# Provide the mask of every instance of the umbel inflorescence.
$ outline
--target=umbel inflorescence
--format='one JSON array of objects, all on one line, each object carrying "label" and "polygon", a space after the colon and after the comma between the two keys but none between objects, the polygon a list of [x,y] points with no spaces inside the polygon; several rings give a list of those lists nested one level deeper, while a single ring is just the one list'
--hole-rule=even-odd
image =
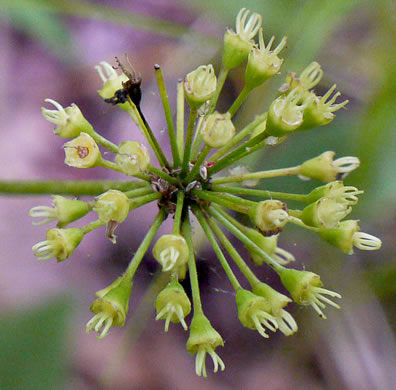
[{"label": "umbel inflorescence", "polygon": [[[117,171],[132,179],[101,194],[91,201],[68,199],[58,195],[53,197],[53,207],[37,206],[30,211],[31,216],[45,218],[39,224],[57,220],[57,227],[47,230],[47,239],[32,247],[39,260],[55,257],[59,262],[69,258],[87,233],[102,226],[106,226],[106,237],[116,244],[115,230],[135,209],[151,202],[157,202],[159,211],[125,272],[109,286],[97,292],[90,310],[95,314],[87,325],[87,333],[94,329],[102,339],[112,326],[123,326],[126,320],[134,276],[150,245],[154,240],[153,255],[169,278],[169,283],[159,294],[155,302],[156,319],[164,319],[167,332],[170,322],[179,323],[187,330],[186,318],[193,307],[187,350],[196,356],[196,374],[206,376],[205,358],[207,353],[212,358],[215,372],[225,365],[215,350],[224,343],[205,315],[200,298],[198,277],[192,237],[192,214],[201,226],[235,292],[239,320],[244,326],[257,331],[266,339],[268,330],[289,336],[297,331],[297,323],[285,308],[292,300],[299,305],[310,305],[323,319],[325,305],[340,308],[333,298],[342,298],[338,293],[325,289],[319,275],[305,270],[301,271],[287,266],[296,260],[293,255],[277,245],[278,237],[288,223],[294,224],[318,234],[321,238],[347,254],[352,254],[354,247],[365,250],[378,250],[382,242],[376,237],[360,232],[358,220],[345,220],[363,191],[343,184],[343,178],[360,164],[356,157],[335,158],[335,152],[328,151],[297,166],[281,169],[253,172],[237,165],[242,158],[276,144],[296,131],[307,130],[328,124],[335,118],[335,112],[346,105],[347,101],[336,103],[335,85],[323,96],[317,96],[313,89],[321,80],[322,68],[314,61],[300,74],[288,73],[268,111],[257,116],[244,129],[235,129],[232,119],[251,91],[279,73],[283,60],[279,56],[286,43],[285,37],[274,47],[274,37],[265,45],[260,16],[242,8],[236,19],[236,31],[226,30],[222,66],[217,77],[213,65],[204,65],[189,73],[177,86],[177,120],[174,124],[161,69],[158,65],[154,67],[165,114],[172,154],[171,161],[164,153],[140,108],[141,81],[130,64],[123,64],[117,60],[121,73],[104,61],[96,67],[104,86],[98,92],[106,103],[117,105],[129,114],[146,139],[147,145],[132,140],[116,145],[97,133],[75,104],[65,108],[51,99],[45,99],[57,109],[41,109],[45,118],[56,125],[55,134],[70,140],[64,144],[66,165],[79,168],[103,167]],[[243,187],[254,187],[262,178],[295,175],[324,183],[307,194],[284,193]],[[247,249],[255,265],[268,265],[276,272],[291,298],[278,292],[258,278],[235,248],[224,230],[237,238]],[[216,111],[216,105],[229,71],[245,63],[245,86],[226,113]],[[67,227],[90,212],[97,213],[97,220],[81,227]],[[173,218],[173,231],[156,239],[156,233],[167,217]],[[231,259],[248,282],[250,288],[243,288],[229,265]],[[190,279],[192,303],[180,283],[188,270]],[[249,227],[239,221],[234,214],[246,214],[250,219]],[[186,130],[184,124],[184,101],[190,108]],[[101,147],[114,154],[114,161],[103,158]],[[300,209],[290,209],[287,200],[299,201]],[[154,167],[150,149],[159,164]],[[253,39],[258,33],[258,45]],[[222,177],[217,174],[228,169]]]}]

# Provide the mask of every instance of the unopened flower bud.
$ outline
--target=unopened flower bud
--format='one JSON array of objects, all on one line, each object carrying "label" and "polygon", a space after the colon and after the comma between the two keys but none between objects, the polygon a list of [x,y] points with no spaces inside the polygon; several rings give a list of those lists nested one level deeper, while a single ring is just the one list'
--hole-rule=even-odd
[{"label": "unopened flower bud", "polygon": [[115,162],[117,166],[121,168],[124,173],[131,176],[135,175],[146,170],[150,163],[150,157],[147,149],[142,143],[135,141],[127,141],[120,144],[119,150],[115,158]]},{"label": "unopened flower bud", "polygon": [[[294,256],[290,253],[282,249],[277,246],[277,242],[279,234],[274,235],[270,236],[265,236],[256,230],[249,227],[244,233],[259,247],[273,259],[279,264],[285,265],[295,260]],[[251,258],[253,262],[257,265],[261,265],[266,261],[260,254],[255,252],[254,250],[248,249]]]},{"label": "unopened flower bud", "polygon": [[195,369],[197,375],[207,377],[205,361],[206,354],[208,353],[212,359],[214,366],[214,372],[217,372],[219,367],[223,372],[225,368],[224,363],[215,351],[218,346],[223,346],[224,344],[223,340],[219,333],[214,329],[204,314],[199,313],[194,315],[190,327],[190,335],[187,344],[187,349],[190,354],[196,354]]},{"label": "unopened flower bud", "polygon": [[155,245],[153,249],[153,255],[156,260],[160,263],[164,272],[170,271],[178,268],[179,267],[183,266],[187,263],[189,254],[189,248],[187,243],[185,239],[181,235],[173,234],[165,234],[159,238]]},{"label": "unopened flower bud", "polygon": [[79,136],[83,132],[89,134],[93,134],[94,130],[90,123],[85,118],[77,105],[73,103],[71,106],[64,108],[57,102],[51,99],[45,99],[45,101],[54,105],[57,110],[50,110],[42,107],[42,113],[44,118],[56,125],[54,132],[57,135],[63,138],[74,138]]},{"label": "unopened flower bud", "polygon": [[99,220],[105,224],[111,221],[121,223],[125,220],[129,213],[129,199],[124,193],[117,190],[110,190],[98,196],[95,200],[95,204],[93,209],[98,215]]},{"label": "unopened flower bud", "polygon": [[329,183],[322,186],[316,188],[308,194],[306,200],[308,203],[312,203],[324,197],[333,198],[340,203],[344,202],[349,205],[353,205],[357,204],[358,200],[357,195],[363,194],[364,191],[359,190],[355,187],[351,186],[344,186],[343,181],[334,181]]},{"label": "unopened flower bud", "polygon": [[132,280],[124,274],[109,286],[101,290],[96,293],[97,298],[93,303],[89,309],[96,315],[86,324],[86,332],[89,333],[93,329],[99,333],[98,339],[102,339],[105,337],[112,326],[120,327],[124,326],[129,306],[129,302],[132,286]]},{"label": "unopened flower bud", "polygon": [[206,117],[206,118],[201,131],[203,139],[205,144],[213,148],[219,148],[224,146],[228,144],[235,135],[235,128],[232,122],[230,113],[221,114],[216,111],[212,114]]},{"label": "unopened flower bud", "polygon": [[281,66],[284,61],[277,56],[286,44],[287,39],[284,37],[276,48],[271,51],[271,47],[275,38],[273,36],[266,47],[265,46],[262,29],[260,29],[259,36],[259,47],[255,46],[253,48],[249,54],[245,75],[245,79],[246,87],[252,89],[259,86],[279,72]]},{"label": "unopened flower bud", "polygon": [[262,19],[260,15],[256,13],[252,13],[248,19],[250,12],[247,8],[242,8],[239,12],[236,18],[236,32],[228,29],[225,34],[224,39],[223,66],[228,70],[234,69],[247,59],[250,52],[254,45],[253,39],[261,27]]},{"label": "unopened flower bud", "polygon": [[270,313],[274,316],[276,321],[278,325],[279,330],[287,336],[289,336],[296,332],[298,328],[296,323],[293,317],[287,311],[283,309],[287,304],[291,302],[291,299],[284,295],[278,292],[265,283],[260,282],[253,286],[253,292],[257,295],[263,297],[270,303],[271,309]]},{"label": "unopened flower bud", "polygon": [[330,229],[338,227],[341,220],[347,216],[352,210],[351,206],[344,202],[339,202],[333,198],[322,198],[317,201],[311,204],[304,208],[300,217],[303,222],[307,225],[320,228],[326,229]]},{"label": "unopened flower bud", "polygon": [[296,303],[300,305],[311,305],[319,315],[322,318],[326,319],[326,317],[322,311],[325,307],[325,303],[339,309],[340,307],[323,295],[327,295],[331,297],[341,298],[341,295],[332,291],[322,288],[323,284],[320,279],[319,275],[308,271],[300,271],[292,269],[282,268],[279,273],[282,283],[289,292]]},{"label": "unopened flower bud", "polygon": [[350,255],[353,254],[353,247],[363,250],[379,250],[382,244],[380,239],[367,233],[361,232],[357,220],[348,220],[346,221],[342,221],[337,228],[322,230],[319,233],[322,238],[345,253]]},{"label": "unopened flower bud", "polygon": [[156,299],[155,306],[157,313],[156,320],[165,319],[165,332],[167,332],[169,327],[169,322],[180,323],[186,331],[188,328],[184,320],[184,318],[191,312],[191,303],[181,284],[175,280],[173,280],[159,293]]},{"label": "unopened flower bud", "polygon": [[265,200],[257,203],[249,209],[249,216],[253,222],[263,234],[268,236],[276,234],[280,232],[288,221],[288,215],[287,208],[286,204],[280,201],[276,200]]},{"label": "unopened flower bud", "polygon": [[304,111],[304,121],[300,129],[304,130],[325,125],[331,122],[335,117],[334,112],[344,107],[349,101],[347,100],[341,103],[337,104],[333,104],[336,100],[341,94],[340,92],[335,93],[331,99],[329,99],[331,95],[334,91],[337,85],[333,85],[326,94],[322,97],[318,97],[313,93],[311,93],[312,98],[310,99],[309,103]]},{"label": "unopened flower bud", "polygon": [[312,159],[305,161],[300,167],[300,175],[313,179],[319,180],[325,183],[328,183],[337,180],[341,180],[347,176],[350,172],[359,167],[360,163],[359,159],[356,157],[345,157],[335,160],[334,161],[335,152],[331,151],[327,151]]},{"label": "unopened flower bud", "polygon": [[216,76],[212,64],[208,65],[204,65],[200,66],[195,70],[191,72],[186,76],[184,80],[184,84],[185,96],[187,101],[191,108],[198,109],[204,103],[212,98],[216,90],[217,82]]},{"label": "unopened flower bud", "polygon": [[305,109],[310,102],[309,98],[302,103],[301,101],[303,94],[298,88],[294,88],[288,95],[282,95],[272,102],[268,112],[266,131],[269,134],[273,136],[280,137],[287,135],[296,130],[303,124],[303,114]]},{"label": "unopened flower bud", "polygon": [[78,228],[60,229],[55,228],[47,230],[47,239],[34,245],[32,248],[34,255],[38,257],[39,260],[45,260],[55,256],[58,262],[63,261],[69,257],[80,243],[85,235],[82,230]]},{"label": "unopened flower bud", "polygon": [[262,337],[267,338],[269,337],[265,331],[265,327],[274,332],[278,329],[278,325],[275,319],[271,314],[271,306],[268,300],[260,296],[254,294],[247,290],[241,289],[237,291],[236,298],[236,302],[238,310],[238,317],[244,327],[257,330]]},{"label": "unopened flower bud", "polygon": [[42,221],[38,222],[33,222],[34,225],[39,225],[47,223],[53,221],[57,220],[57,227],[63,227],[74,221],[78,220],[84,216],[90,211],[90,205],[86,202],[74,199],[68,199],[58,195],[56,195],[52,197],[53,199],[53,207],[43,206],[38,206],[34,207],[30,210],[29,215],[33,217],[42,217],[47,218]]},{"label": "unopened flower bud", "polygon": [[86,133],[81,133],[78,137],[64,144],[65,156],[65,164],[73,167],[80,168],[89,168],[97,166],[101,161],[101,154],[97,144],[91,136]]}]

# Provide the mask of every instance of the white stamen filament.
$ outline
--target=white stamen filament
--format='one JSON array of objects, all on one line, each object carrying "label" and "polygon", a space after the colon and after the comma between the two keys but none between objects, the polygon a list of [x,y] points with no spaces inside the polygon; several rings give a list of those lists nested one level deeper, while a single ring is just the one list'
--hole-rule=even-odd
[{"label": "white stamen filament", "polygon": [[37,206],[30,209],[29,214],[31,217],[36,218],[42,218],[40,217],[46,218],[45,220],[37,222],[32,222],[33,225],[41,225],[52,221],[57,219],[57,216],[56,209],[52,207],[44,206]]},{"label": "white stamen filament", "polygon": [[162,251],[160,255],[160,262],[163,268],[163,272],[167,272],[173,269],[180,255],[179,251],[172,246],[171,246]]},{"label": "white stamen filament", "polygon": [[276,318],[278,325],[280,331],[287,336],[289,336],[295,333],[298,329],[297,323],[295,321],[291,314],[285,310],[281,309],[280,316],[276,317]]},{"label": "white stamen filament", "polygon": [[352,237],[352,241],[354,246],[359,249],[364,250],[377,250],[381,248],[382,242],[380,239],[374,236],[367,233],[361,232],[355,232]]},{"label": "white stamen filament", "polygon": [[352,171],[360,166],[360,160],[356,157],[349,156],[347,157],[343,157],[333,161],[333,165],[337,173],[347,173]]},{"label": "white stamen filament", "polygon": [[276,247],[275,251],[272,256],[280,265],[286,265],[293,261],[295,261],[295,257],[290,253],[283,249],[278,247]]},{"label": "white stamen filament", "polygon": [[249,19],[246,24],[246,20],[250,13],[249,9],[242,8],[239,12],[236,18],[236,32],[242,40],[247,41],[251,40],[257,33],[260,28],[262,23],[262,19],[260,15],[256,13],[252,13]]}]

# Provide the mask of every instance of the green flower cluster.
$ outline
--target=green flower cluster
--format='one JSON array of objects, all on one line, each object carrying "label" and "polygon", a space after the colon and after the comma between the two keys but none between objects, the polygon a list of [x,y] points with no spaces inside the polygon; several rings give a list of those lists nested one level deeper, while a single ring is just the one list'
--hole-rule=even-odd
[{"label": "green flower cluster", "polygon": [[[343,178],[360,164],[356,157],[335,158],[335,152],[328,151],[295,167],[255,172],[234,166],[229,175],[217,176],[218,172],[229,168],[248,155],[280,142],[294,132],[328,124],[335,118],[334,112],[345,106],[348,102],[334,103],[339,95],[334,86],[323,96],[318,96],[313,89],[320,81],[323,73],[319,64],[313,61],[300,75],[289,73],[270,107],[242,129],[235,129],[232,119],[251,91],[279,72],[283,61],[279,56],[286,43],[286,37],[273,49],[274,37],[265,45],[261,23],[261,16],[242,8],[236,19],[236,31],[229,30],[225,33],[222,66],[217,77],[213,65],[204,65],[189,73],[177,86],[177,123],[173,120],[161,69],[158,65],[154,67],[164,110],[173,158],[168,160],[140,108],[141,79],[117,60],[122,75],[105,61],[96,67],[104,85],[98,92],[105,102],[117,105],[129,114],[145,137],[147,146],[132,140],[116,145],[97,133],[75,104],[65,108],[55,101],[47,99],[56,109],[42,109],[45,118],[56,125],[55,135],[70,139],[64,146],[66,165],[78,168],[102,167],[114,170],[130,177],[128,190],[113,188],[87,202],[54,195],[53,207],[42,206],[34,207],[29,214],[44,218],[40,224],[57,220],[57,228],[48,229],[46,240],[32,246],[38,259],[55,258],[62,262],[71,255],[87,233],[102,226],[106,227],[106,237],[116,244],[115,230],[135,209],[151,202],[158,203],[159,212],[124,273],[112,284],[96,293],[97,297],[91,307],[94,317],[87,323],[87,333],[93,329],[103,338],[112,326],[124,326],[127,316],[134,275],[155,237],[160,226],[168,216],[173,216],[173,232],[158,238],[153,248],[153,255],[169,278],[169,283],[156,299],[157,319],[164,319],[167,332],[170,322],[179,323],[187,330],[186,316],[193,310],[187,347],[189,352],[196,355],[196,374],[206,376],[205,360],[207,353],[212,358],[215,371],[224,369],[224,363],[215,351],[224,341],[205,316],[201,302],[191,226],[193,214],[201,226],[235,292],[238,316],[243,326],[257,331],[267,339],[267,329],[289,336],[297,331],[297,324],[285,307],[292,301],[300,305],[311,305],[321,318],[326,304],[339,308],[330,298],[342,298],[339,294],[323,288],[321,278],[314,273],[285,267],[296,260],[293,255],[278,246],[278,237],[288,223],[295,224],[316,233],[327,242],[350,255],[354,247],[365,250],[378,250],[382,244],[378,238],[361,232],[357,220],[344,220],[358,201],[359,189],[343,185]],[[241,187],[254,187],[260,179],[294,175],[317,180],[323,183],[308,194],[297,194]],[[278,292],[258,278],[235,248],[223,230],[227,231],[243,243],[256,265],[269,265],[278,276],[292,298]],[[226,113],[216,111],[217,102],[229,71],[245,63],[245,87]],[[81,227],[67,227],[90,212],[97,214],[97,220]],[[244,289],[229,264],[230,258],[250,285]],[[180,283],[189,271],[192,303]],[[248,227],[237,220],[235,213],[246,214],[251,222]],[[184,128],[184,101],[190,108],[188,123]],[[102,157],[101,147],[114,154],[114,161]],[[290,209],[287,200],[301,202],[302,208]],[[151,165],[151,151],[158,161],[158,166]],[[258,33],[259,43],[253,40]]]}]

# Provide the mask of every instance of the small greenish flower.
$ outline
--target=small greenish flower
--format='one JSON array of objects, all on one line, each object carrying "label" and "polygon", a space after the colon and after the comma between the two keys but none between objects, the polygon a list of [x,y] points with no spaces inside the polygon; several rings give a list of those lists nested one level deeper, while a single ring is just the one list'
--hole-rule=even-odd
[{"label": "small greenish flower", "polygon": [[37,206],[32,208],[29,213],[30,216],[36,218],[47,218],[39,222],[33,222],[34,225],[40,225],[48,223],[52,221],[57,221],[57,227],[64,227],[70,223],[79,219],[86,215],[90,210],[90,205],[86,202],[74,199],[68,199],[59,195],[55,195],[52,197],[53,207],[43,206]]},{"label": "small greenish flower", "polygon": [[337,228],[321,230],[319,233],[321,237],[332,245],[340,249],[347,254],[353,254],[353,247],[363,250],[379,250],[382,244],[380,239],[372,235],[360,231],[360,228],[357,220],[349,220],[347,221],[342,221]]},{"label": "small greenish flower", "polygon": [[345,157],[334,160],[335,152],[331,151],[327,151],[316,157],[306,161],[300,166],[300,175],[307,178],[316,179],[325,183],[343,179],[352,171],[359,167],[361,161],[356,157]]},{"label": "small greenish flower", "polygon": [[322,288],[323,284],[320,279],[319,275],[308,271],[300,271],[292,269],[283,268],[279,273],[282,282],[291,295],[294,301],[300,305],[311,305],[319,315],[322,318],[326,319],[326,317],[322,311],[325,307],[325,303],[339,309],[339,306],[326,297],[326,295],[335,298],[341,298],[341,295],[335,292]]},{"label": "small greenish flower", "polygon": [[303,96],[307,96],[309,93],[308,91],[317,85],[321,81],[323,74],[320,64],[316,62],[313,62],[307,66],[297,78],[296,73],[292,72],[289,72],[286,77],[285,83],[279,88],[279,92],[286,94],[290,93],[294,88],[298,88],[302,92],[304,92]]},{"label": "small greenish flower", "polygon": [[351,186],[344,186],[343,181],[337,180],[339,181],[334,181],[322,186],[315,188],[307,197],[307,202],[312,203],[324,197],[331,198],[335,199],[338,203],[345,203],[351,206],[357,204],[358,200],[359,200],[357,196],[364,193],[364,191],[359,190],[355,187]]},{"label": "small greenish flower", "polygon": [[122,192],[117,190],[109,190],[96,198],[95,203],[93,209],[98,215],[99,220],[106,224],[112,221],[116,222],[120,224],[125,220],[129,213],[129,200],[127,196]]},{"label": "small greenish flower", "polygon": [[237,291],[236,298],[236,302],[238,309],[238,316],[243,326],[248,328],[257,330],[262,337],[266,338],[270,337],[265,333],[265,327],[274,332],[278,329],[278,324],[275,318],[271,314],[271,305],[269,301],[262,297],[254,294],[247,290],[241,289]]},{"label": "small greenish flower", "polygon": [[100,151],[97,144],[94,140],[89,134],[82,132],[78,137],[64,144],[65,156],[65,164],[73,167],[80,168],[89,168],[94,167],[99,165],[102,159]]},{"label": "small greenish flower", "polygon": [[274,100],[269,109],[267,118],[266,131],[270,136],[280,137],[288,135],[299,128],[303,123],[303,117],[306,107],[310,104],[311,98],[309,97],[301,104],[301,100],[304,94],[297,86],[289,94],[280,96],[275,100]]},{"label": "small greenish flower", "polygon": [[264,235],[271,235],[279,233],[283,228],[288,221],[289,217],[286,204],[278,200],[267,200],[259,202],[250,208],[249,212],[249,216],[253,222]]},{"label": "small greenish flower", "polygon": [[189,249],[186,241],[183,236],[175,234],[165,234],[159,238],[155,245],[153,249],[153,254],[155,258],[161,265],[164,272],[171,271],[184,266],[187,264],[189,253]]},{"label": "small greenish flower", "polygon": [[289,312],[283,309],[288,303],[292,302],[290,298],[278,292],[265,283],[260,282],[253,286],[253,293],[257,295],[265,298],[270,304],[271,308],[271,313],[275,319],[279,329],[284,335],[289,336],[295,333],[299,329],[294,319]]},{"label": "small greenish flower", "polygon": [[305,130],[325,125],[331,122],[335,117],[334,113],[345,106],[350,101],[346,100],[338,104],[334,104],[338,96],[342,94],[339,92],[335,93],[331,99],[329,99],[331,95],[334,91],[337,85],[333,85],[326,94],[322,97],[318,97],[312,91],[311,94],[312,97],[309,101],[309,103],[304,111],[304,121],[301,129]]},{"label": "small greenish flower", "polygon": [[259,33],[259,46],[254,46],[249,54],[245,75],[246,86],[252,89],[257,87],[264,83],[264,82],[278,73],[283,62],[284,61],[277,56],[285,46],[287,41],[286,37],[283,38],[276,48],[271,51],[272,45],[275,39],[274,35],[265,47],[262,28]]},{"label": "small greenish flower", "polygon": [[89,309],[96,315],[86,324],[86,332],[89,333],[93,329],[99,333],[98,339],[103,339],[108,333],[111,327],[114,326],[120,327],[124,326],[126,318],[128,312],[129,302],[132,286],[132,281],[127,275],[123,275],[109,286],[95,293],[98,298],[93,303]]},{"label": "small greenish flower", "polygon": [[147,149],[142,143],[135,141],[127,141],[120,144],[119,150],[115,158],[115,162],[118,167],[126,174],[132,176],[142,172],[146,171],[150,163],[150,157]]},{"label": "small greenish flower", "polygon": [[[295,261],[295,257],[290,253],[283,249],[278,247],[277,244],[279,233],[271,236],[265,236],[256,230],[251,228],[250,228],[245,231],[246,235],[261,249],[266,253],[279,264],[283,265],[287,265],[291,262]],[[252,250],[248,249],[250,255],[253,262],[257,265],[263,265],[265,261],[261,255],[257,253]]]},{"label": "small greenish flower", "polygon": [[304,208],[300,217],[303,222],[307,225],[320,228],[329,229],[335,228],[339,226],[340,221],[346,217],[352,210],[351,206],[347,203],[343,202],[338,202],[337,199],[331,198],[322,198],[317,201],[311,204]]},{"label": "small greenish flower", "polygon": [[250,11],[243,7],[239,12],[236,18],[236,32],[228,29],[225,34],[224,39],[224,49],[222,62],[225,69],[230,70],[238,66],[247,59],[250,52],[254,45],[253,39],[261,27],[262,21],[261,15],[254,13],[252,13],[249,18]]},{"label": "small greenish flower", "polygon": [[192,108],[197,109],[201,106],[206,102],[212,98],[216,90],[217,81],[213,66],[211,64],[199,66],[196,70],[191,72],[185,77],[184,82],[184,86],[185,96],[188,103]]},{"label": "small greenish flower", "polygon": [[53,257],[56,257],[58,262],[64,261],[66,259],[70,256],[83,239],[84,233],[80,228],[59,229],[55,228],[47,230],[47,239],[34,245],[32,248],[34,255],[38,257],[39,260],[46,260]]},{"label": "small greenish flower", "polygon": [[104,224],[106,224],[106,236],[109,240],[115,244],[117,236],[114,233],[117,227],[125,220],[129,213],[129,200],[127,196],[122,192],[117,190],[110,190],[96,198],[93,209],[98,215],[99,220]]},{"label": "small greenish flower", "polygon": [[83,132],[91,135],[94,131],[92,126],[85,118],[77,105],[73,103],[71,106],[64,108],[57,102],[51,99],[45,99],[45,102],[53,104],[56,108],[56,110],[50,110],[42,107],[42,113],[45,119],[56,125],[54,132],[57,136],[64,138],[74,138],[79,136]]},{"label": "small greenish flower", "polygon": [[219,333],[214,329],[204,314],[200,313],[198,314],[194,314],[190,327],[190,335],[187,344],[187,349],[190,354],[196,354],[195,369],[197,375],[207,377],[207,374],[205,362],[206,354],[209,354],[212,359],[214,366],[214,372],[216,373],[219,367],[224,372],[225,366],[222,360],[214,350],[219,346],[223,346],[224,344],[223,340]]},{"label": "small greenish flower", "polygon": [[221,114],[217,112],[212,113],[214,114],[208,115],[204,123],[201,131],[203,139],[205,144],[213,148],[219,148],[229,143],[235,134],[235,128],[231,120],[231,116],[229,113]]},{"label": "small greenish flower", "polygon": [[[113,97],[116,91],[122,88],[122,83],[127,81],[128,77],[124,74],[118,74],[114,68],[108,62],[102,61],[98,65],[94,66],[103,82],[103,89],[98,90],[98,94],[104,99],[109,99]],[[121,107],[126,106],[129,104],[120,104]]]},{"label": "small greenish flower", "polygon": [[180,323],[187,332],[188,328],[184,319],[191,311],[191,303],[183,288],[177,280],[173,280],[158,295],[155,302],[155,306],[157,313],[156,320],[165,319],[165,332],[168,331],[170,322],[176,323]]}]

